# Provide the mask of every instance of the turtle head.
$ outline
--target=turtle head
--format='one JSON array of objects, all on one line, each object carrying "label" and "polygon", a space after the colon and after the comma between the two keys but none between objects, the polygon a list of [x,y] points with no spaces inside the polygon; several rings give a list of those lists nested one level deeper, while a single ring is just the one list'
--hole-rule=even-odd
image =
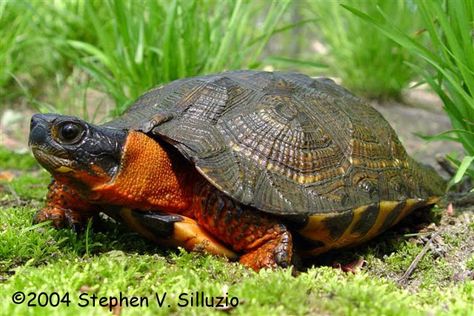
[{"label": "turtle head", "polygon": [[123,148],[127,135],[126,131],[90,124],[75,117],[52,114],[34,114],[31,120],[29,139],[29,144],[37,161],[56,178],[60,178],[79,186],[89,187],[109,181],[119,170]]}]

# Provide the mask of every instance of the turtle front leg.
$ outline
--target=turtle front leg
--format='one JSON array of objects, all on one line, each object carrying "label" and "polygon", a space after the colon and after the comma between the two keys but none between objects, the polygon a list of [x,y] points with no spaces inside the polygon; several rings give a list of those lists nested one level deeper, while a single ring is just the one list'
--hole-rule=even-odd
[{"label": "turtle front leg", "polygon": [[287,228],[276,219],[264,213],[250,207],[243,206],[208,184],[201,190],[201,194],[196,199],[194,210],[197,222],[214,236],[228,245],[232,246],[234,250],[243,253],[240,259],[241,263],[257,271],[263,268],[287,267],[291,264],[293,247],[291,235]]},{"label": "turtle front leg", "polygon": [[45,207],[37,212],[34,217],[33,222],[34,224],[50,220],[52,222],[53,226],[57,228],[70,227],[77,231],[82,230],[85,226],[90,218],[94,216],[92,205],[80,197],[76,192],[66,185],[55,180],[53,180],[49,186]]}]

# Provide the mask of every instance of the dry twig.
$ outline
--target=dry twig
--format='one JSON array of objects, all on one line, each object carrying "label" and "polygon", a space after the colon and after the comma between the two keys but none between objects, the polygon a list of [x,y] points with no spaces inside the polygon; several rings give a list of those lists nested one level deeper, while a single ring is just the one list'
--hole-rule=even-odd
[{"label": "dry twig", "polygon": [[432,234],[431,238],[427,241],[425,245],[418,255],[417,255],[408,268],[402,276],[398,281],[399,285],[403,286],[407,283],[408,279],[413,272],[416,268],[418,264],[428,251],[430,249],[434,239],[439,235],[439,231]]}]

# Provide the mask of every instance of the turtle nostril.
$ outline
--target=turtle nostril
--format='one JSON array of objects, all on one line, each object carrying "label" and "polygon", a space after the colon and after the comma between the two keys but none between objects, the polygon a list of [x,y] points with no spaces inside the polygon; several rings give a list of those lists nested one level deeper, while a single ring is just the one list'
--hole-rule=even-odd
[{"label": "turtle nostril", "polygon": [[38,123],[34,116],[31,118],[30,125],[30,131],[33,130],[33,129],[37,124]]},{"label": "turtle nostril", "polygon": [[47,128],[45,125],[45,121],[42,116],[41,114],[36,114],[31,118],[30,127],[29,142],[28,142],[30,146],[33,145],[37,145],[42,143],[46,140],[47,134]]},{"label": "turtle nostril", "polygon": [[29,145],[36,145],[41,144],[45,142],[48,134],[49,124],[48,119],[47,121],[47,116],[43,114],[34,114],[31,119],[30,124]]},{"label": "turtle nostril", "polygon": [[45,121],[43,117],[45,115],[39,114],[34,114],[31,119],[30,124],[30,131],[31,131],[40,123]]}]

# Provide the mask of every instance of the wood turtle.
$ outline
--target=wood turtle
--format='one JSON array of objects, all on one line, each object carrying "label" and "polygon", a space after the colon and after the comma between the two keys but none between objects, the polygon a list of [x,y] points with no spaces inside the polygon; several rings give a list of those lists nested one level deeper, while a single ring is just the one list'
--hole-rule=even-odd
[{"label": "wood turtle", "polygon": [[296,73],[245,71],[233,71],[218,74],[178,80],[152,90],[140,97],[125,114],[103,125],[93,125],[74,117],[52,114],[37,114],[32,117],[29,143],[36,158],[53,176],[45,207],[36,214],[35,222],[51,220],[56,227],[69,226],[79,227],[100,212],[104,212],[157,243],[166,246],[180,246],[192,251],[197,249],[233,258],[254,269],[290,265],[294,252],[303,255],[316,255],[329,250],[365,242],[389,228],[415,209],[434,204],[444,192],[444,181],[431,169],[410,158],[386,120],[372,107],[329,79],[315,79]]}]

